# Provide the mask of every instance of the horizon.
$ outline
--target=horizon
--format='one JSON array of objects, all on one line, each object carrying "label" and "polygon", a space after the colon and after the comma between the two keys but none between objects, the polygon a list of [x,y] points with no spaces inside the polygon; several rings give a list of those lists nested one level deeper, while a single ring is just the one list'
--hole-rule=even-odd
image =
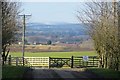
[{"label": "horizon", "polygon": [[38,24],[51,25],[56,25],[61,24],[59,25],[66,24],[84,24],[82,23],[74,23],[62,22],[53,22],[49,23],[39,22],[27,22],[27,24]]}]

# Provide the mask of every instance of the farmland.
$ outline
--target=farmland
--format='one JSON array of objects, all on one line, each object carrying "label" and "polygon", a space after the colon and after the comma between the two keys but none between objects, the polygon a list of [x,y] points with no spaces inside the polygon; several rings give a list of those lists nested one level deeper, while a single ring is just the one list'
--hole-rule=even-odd
[{"label": "farmland", "polygon": [[[90,40],[88,40],[81,43],[77,44],[70,44],[62,43],[47,45],[41,45],[43,44],[35,45],[25,45],[25,51],[28,52],[36,52],[34,53],[39,52],[72,52],[87,51],[94,51],[93,42]],[[19,44],[14,44],[10,46],[10,51],[13,52],[21,52],[22,50],[22,44],[18,45]]]},{"label": "farmland", "polygon": [[[29,52],[25,52],[25,57],[65,57],[78,56],[86,56],[84,55],[89,56],[96,56],[97,54],[93,51],[82,51],[78,52],[34,52],[36,53]],[[10,52],[10,55],[18,57],[21,57],[22,56],[22,52]]]}]

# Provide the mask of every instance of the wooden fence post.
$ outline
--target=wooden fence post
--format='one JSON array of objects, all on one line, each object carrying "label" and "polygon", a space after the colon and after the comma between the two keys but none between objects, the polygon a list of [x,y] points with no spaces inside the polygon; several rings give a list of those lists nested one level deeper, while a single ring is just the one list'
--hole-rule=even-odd
[{"label": "wooden fence post", "polygon": [[51,64],[50,58],[49,56],[49,69],[50,67],[50,62]]},{"label": "wooden fence post", "polygon": [[9,55],[8,61],[8,65],[11,65],[11,55]]},{"label": "wooden fence post", "polygon": [[16,66],[18,66],[18,57],[16,57]]},{"label": "wooden fence post", "polygon": [[71,68],[73,68],[74,63],[73,59],[74,60],[72,55],[71,60]]},{"label": "wooden fence post", "polygon": [[93,57],[93,67],[94,65],[94,55]]}]

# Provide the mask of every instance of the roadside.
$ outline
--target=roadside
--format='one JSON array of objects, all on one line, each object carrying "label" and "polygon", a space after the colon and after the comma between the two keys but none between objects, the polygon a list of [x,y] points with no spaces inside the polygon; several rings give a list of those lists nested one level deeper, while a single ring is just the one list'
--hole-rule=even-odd
[{"label": "roadside", "polygon": [[103,79],[108,79],[112,78],[114,80],[119,80],[120,75],[120,71],[115,71],[107,69],[97,68],[86,68],[88,69],[84,68],[49,68],[51,69],[43,68],[32,68],[20,66],[4,66],[3,69],[3,78],[2,80],[10,79],[15,80],[24,80],[22,79],[27,80],[69,80],[67,79],[72,80],[83,80],[83,79],[87,80],[98,79],[96,80]]},{"label": "roadside", "polygon": [[12,79],[16,80],[14,79],[21,80],[23,79],[23,76],[25,72],[28,68],[29,67],[21,66],[15,66],[6,65],[2,66],[2,80],[4,80],[8,79],[6,80],[10,79],[14,80]]},{"label": "roadside", "polygon": [[97,76],[104,78],[108,78],[119,79],[120,77],[120,71],[115,71],[110,69],[98,68],[87,68],[87,70],[85,71],[91,72],[91,73],[96,75]]}]

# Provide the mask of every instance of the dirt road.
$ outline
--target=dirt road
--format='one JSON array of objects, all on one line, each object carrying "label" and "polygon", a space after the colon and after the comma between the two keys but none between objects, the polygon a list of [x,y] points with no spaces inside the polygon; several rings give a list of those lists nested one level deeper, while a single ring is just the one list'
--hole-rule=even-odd
[{"label": "dirt road", "polygon": [[93,78],[100,78],[98,76],[92,73],[87,71],[83,68],[78,68],[80,69],[76,68],[72,68],[74,69],[69,68],[67,69],[55,68],[51,69],[37,68],[33,68],[32,70],[28,70],[25,75],[25,78],[31,78],[33,80],[53,80],[53,78],[57,80],[59,79],[62,80],[71,80],[69,79],[77,80],[81,80],[85,79],[90,80]]}]

